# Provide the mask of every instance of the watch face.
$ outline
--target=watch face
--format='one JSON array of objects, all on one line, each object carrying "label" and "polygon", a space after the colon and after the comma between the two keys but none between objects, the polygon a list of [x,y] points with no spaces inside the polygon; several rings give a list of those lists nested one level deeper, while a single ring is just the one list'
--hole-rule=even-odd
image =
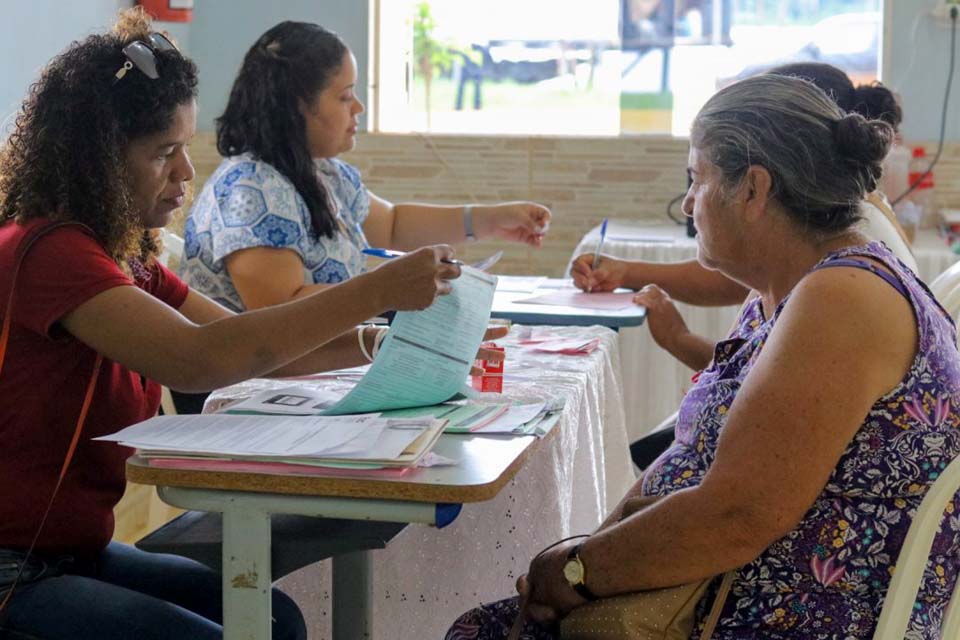
[{"label": "watch face", "polygon": [[576,559],[571,559],[564,565],[563,572],[565,578],[569,584],[573,585],[582,583],[583,579],[583,565]]}]

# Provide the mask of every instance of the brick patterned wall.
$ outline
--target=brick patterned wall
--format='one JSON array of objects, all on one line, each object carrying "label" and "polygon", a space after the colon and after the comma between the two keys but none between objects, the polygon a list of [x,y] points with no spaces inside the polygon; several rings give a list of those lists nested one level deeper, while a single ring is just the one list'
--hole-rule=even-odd
[{"label": "brick patterned wall", "polygon": [[[369,190],[392,202],[417,201],[445,204],[531,199],[551,207],[554,218],[544,248],[537,250],[504,243],[486,242],[458,248],[465,260],[477,260],[503,248],[505,255],[495,270],[500,273],[561,275],[581,236],[605,217],[666,222],[666,204],[685,187],[687,140],[678,138],[644,137],[590,138],[396,135],[360,133],[356,149],[341,157],[358,167]],[[944,206],[960,208],[960,144],[949,144],[944,150],[936,174],[939,197]],[[198,173],[194,187],[198,190],[219,162],[212,133],[199,133],[190,150]],[[931,155],[936,145],[927,145]]]}]

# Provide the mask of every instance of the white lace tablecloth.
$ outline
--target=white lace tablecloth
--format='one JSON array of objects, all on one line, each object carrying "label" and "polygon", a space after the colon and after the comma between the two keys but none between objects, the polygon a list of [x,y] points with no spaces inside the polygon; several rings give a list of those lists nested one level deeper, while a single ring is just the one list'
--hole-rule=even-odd
[{"label": "white lace tablecloth", "polygon": [[[572,338],[600,337],[599,347],[589,356],[560,356],[530,352],[516,346],[517,327],[500,343],[507,347],[503,398],[561,400],[565,405],[554,435],[534,451],[514,479],[492,501],[466,505],[454,523],[442,530],[416,525],[409,526],[382,550],[374,551],[374,637],[380,640],[439,639],[458,614],[478,604],[511,595],[516,577],[525,571],[534,554],[548,544],[568,535],[592,531],[634,481],[633,467],[629,459],[621,393],[617,334],[602,327],[533,327],[534,336],[557,335]],[[330,638],[330,564],[325,560],[285,577],[279,585],[297,601],[307,619],[311,640]],[[208,410],[222,406],[226,400],[247,397],[252,391],[291,385],[289,380],[253,380],[214,393],[208,403]],[[311,384],[300,379],[293,384]],[[320,379],[313,384],[330,384]]]},{"label": "white lace tablecloth", "polygon": [[[620,336],[620,352],[627,431],[632,441],[647,433],[676,410],[682,397],[690,387],[692,371],[656,345],[646,326],[622,329]],[[684,227],[676,225],[644,225],[611,220],[602,252],[621,258],[658,262],[678,262],[696,258],[696,240],[686,236]],[[714,340],[719,340],[727,335],[736,317],[738,306],[722,307],[696,307],[678,303],[678,308],[691,330]],[[920,230],[914,247],[921,278],[929,282],[959,258],[933,230]],[[599,239],[599,226],[585,234],[572,256],[594,252]]]}]

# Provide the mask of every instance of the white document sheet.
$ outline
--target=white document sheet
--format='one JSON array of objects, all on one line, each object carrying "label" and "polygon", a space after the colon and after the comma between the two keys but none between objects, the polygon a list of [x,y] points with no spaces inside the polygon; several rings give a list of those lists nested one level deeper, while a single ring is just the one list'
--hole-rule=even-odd
[{"label": "white document sheet", "polygon": [[224,412],[230,414],[293,415],[321,415],[324,410],[334,405],[344,397],[345,392],[326,389],[314,389],[301,386],[293,386],[277,389],[266,390],[228,407]]},{"label": "white document sheet", "polygon": [[542,413],[545,407],[543,402],[530,404],[510,406],[506,412],[492,422],[474,431],[473,433],[513,433],[525,425],[533,420]]},{"label": "white document sheet", "polygon": [[498,275],[497,291],[516,292],[533,293],[547,281],[547,278],[542,276],[508,276]]},{"label": "white document sheet", "polygon": [[363,379],[338,403],[324,412],[331,415],[353,414],[438,404],[454,396],[463,386],[487,327],[496,286],[497,278],[464,265],[460,278],[451,281],[453,293],[438,298],[427,310],[397,313],[376,359]]},{"label": "white document sheet", "polygon": [[547,293],[539,294],[532,297],[514,301],[518,304],[534,304],[559,306],[606,311],[616,311],[634,306],[633,299],[635,292],[620,293],[616,292],[588,293],[576,289],[570,290],[562,289]]},{"label": "white document sheet", "polygon": [[[295,417],[254,415],[203,414],[178,416],[158,416],[96,440],[114,441],[140,449],[202,453],[221,456],[336,457],[361,454],[365,457],[383,457],[377,446],[388,421],[373,415]],[[389,447],[392,452],[396,445]]]}]

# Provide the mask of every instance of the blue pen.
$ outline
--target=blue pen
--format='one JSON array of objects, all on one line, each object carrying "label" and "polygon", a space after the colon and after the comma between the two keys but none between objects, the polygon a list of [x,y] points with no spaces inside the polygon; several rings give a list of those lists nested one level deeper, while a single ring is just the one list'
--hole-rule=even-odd
[{"label": "blue pen", "polygon": [[602,248],[605,238],[608,222],[608,218],[604,218],[601,224],[599,242],[596,248],[592,266],[591,268],[595,270],[598,267]]},{"label": "blue pen", "polygon": [[405,252],[380,248],[365,248],[361,250],[363,254],[375,257],[386,259],[400,257],[406,254]]},{"label": "blue pen", "polygon": [[[389,259],[399,257],[406,255],[406,252],[381,248],[367,248],[362,250],[363,254],[385,259]],[[458,260],[441,259],[441,262],[463,266],[462,262]]]},{"label": "blue pen", "polygon": [[[608,218],[604,218],[601,224],[600,233],[600,238],[596,248],[591,268],[592,271],[597,269],[599,262],[602,248],[605,238],[608,222]],[[587,293],[592,293],[592,286],[587,288]]]}]

